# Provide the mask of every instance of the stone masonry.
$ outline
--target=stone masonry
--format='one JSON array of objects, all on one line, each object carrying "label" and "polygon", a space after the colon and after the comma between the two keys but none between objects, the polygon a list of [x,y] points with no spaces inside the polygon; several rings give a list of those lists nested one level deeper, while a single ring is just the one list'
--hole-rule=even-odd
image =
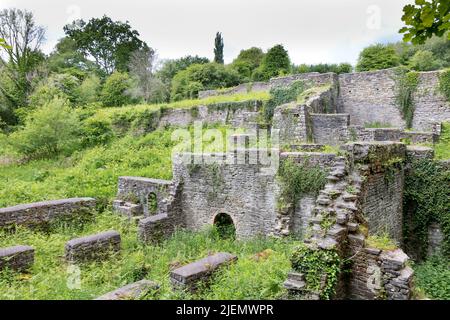
[{"label": "stone masonry", "polygon": [[104,259],[111,255],[120,251],[121,243],[121,238],[119,233],[115,231],[107,231],[99,234],[73,239],[67,242],[65,248],[65,260],[74,264]]},{"label": "stone masonry", "polygon": [[139,299],[152,292],[156,292],[159,288],[159,285],[152,281],[148,280],[141,280],[134,283],[126,285],[126,286],[105,294],[95,299],[96,300],[135,300]]},{"label": "stone masonry", "polygon": [[12,247],[4,248],[0,248],[0,271],[5,269],[9,269],[20,272],[25,272],[29,270],[32,266],[34,262],[34,248],[27,246],[20,245]]}]

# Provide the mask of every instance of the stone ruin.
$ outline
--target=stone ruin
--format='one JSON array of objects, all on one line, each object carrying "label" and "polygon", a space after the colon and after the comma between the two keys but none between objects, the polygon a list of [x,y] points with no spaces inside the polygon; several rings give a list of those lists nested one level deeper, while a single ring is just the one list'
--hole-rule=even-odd
[{"label": "stone ruin", "polygon": [[[201,97],[214,95],[266,90],[280,86],[287,86],[296,81],[304,81],[312,88],[298,101],[279,106],[275,109],[271,129],[273,136],[278,135],[279,144],[266,150],[251,149],[249,141],[256,137],[253,132],[231,136],[233,149],[225,153],[179,153],[173,157],[173,179],[169,181],[140,177],[119,177],[117,198],[113,204],[114,211],[138,223],[138,238],[146,244],[157,243],[180,228],[196,231],[218,223],[219,217],[225,217],[234,226],[236,239],[246,239],[262,235],[278,237],[297,236],[311,250],[335,250],[341,258],[351,260],[350,275],[341,275],[335,285],[335,299],[411,299],[413,271],[408,265],[409,258],[403,251],[403,199],[404,181],[408,165],[412,159],[433,158],[433,149],[419,146],[408,146],[400,141],[435,143],[439,138],[442,123],[450,118],[450,105],[435,89],[438,79],[438,72],[420,73],[418,92],[414,98],[415,110],[412,130],[408,131],[395,103],[395,82],[392,69],[374,72],[345,74],[305,74],[273,79],[269,82],[240,86],[226,90],[201,92]],[[262,103],[249,101],[227,108],[199,106],[196,113],[187,110],[171,110],[159,119],[159,126],[170,124],[186,127],[198,119],[208,123],[228,123],[234,127],[257,128]],[[80,206],[88,209],[95,205],[95,199],[71,199],[0,209],[0,226],[19,224],[31,225],[51,221],[55,216],[72,214]],[[279,178],[279,165],[288,160],[299,166],[321,168],[327,175],[326,184],[320,192],[302,194],[296,203],[280,206],[283,185]],[[76,263],[103,258],[105,252],[116,253],[120,251],[120,235],[113,231],[69,241],[66,246],[66,260]],[[174,287],[195,288],[197,280],[206,280],[213,270],[204,266],[214,264],[214,269],[234,261],[236,257],[228,253],[222,253],[172,271],[171,277]],[[11,267],[20,271],[30,268],[34,255],[33,248],[21,246],[0,250],[0,268]],[[304,274],[292,271],[284,284],[292,298],[318,299],[321,292],[310,291]],[[119,299],[123,296],[137,297],[143,288],[157,290],[157,284],[144,281],[126,286],[98,299]],[[367,245],[367,238],[385,231],[398,245],[395,250],[383,250]],[[443,240],[441,227],[435,224],[430,227],[430,254],[438,249]],[[369,123],[390,123],[391,128],[365,128]],[[325,145],[340,147],[339,153],[325,153]]]}]

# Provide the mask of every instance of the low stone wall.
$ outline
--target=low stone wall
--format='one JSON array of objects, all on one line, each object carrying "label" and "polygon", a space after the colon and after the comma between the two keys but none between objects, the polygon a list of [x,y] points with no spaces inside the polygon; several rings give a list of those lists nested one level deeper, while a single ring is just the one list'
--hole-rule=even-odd
[{"label": "low stone wall", "polygon": [[71,263],[81,263],[96,260],[106,259],[110,254],[118,253],[120,251],[121,243],[121,238],[119,233],[115,231],[109,231],[101,233],[71,240],[66,243],[65,250],[65,260]]},{"label": "low stone wall", "polygon": [[337,155],[333,153],[313,152],[281,152],[280,155],[280,160],[291,159],[295,163],[301,164],[305,162],[313,166],[317,165],[322,168],[328,170],[333,166],[336,159]]},{"label": "low stone wall", "polygon": [[312,73],[297,74],[283,77],[274,78],[270,80],[270,86],[271,88],[283,86],[288,86],[294,82],[300,80],[304,81],[308,83],[312,86],[322,86],[328,84],[337,82],[338,76],[333,73],[322,73],[324,74],[314,72]]},{"label": "low stone wall", "polygon": [[142,298],[148,294],[156,291],[159,289],[159,285],[152,281],[146,280],[140,280],[140,281],[130,284],[118,289],[111,292],[105,294],[95,299],[96,300],[136,300]]},{"label": "low stone wall", "polygon": [[202,281],[207,281],[214,271],[237,260],[236,256],[229,253],[218,253],[174,270],[170,274],[170,279],[172,284],[175,289],[187,289],[191,291],[195,291],[199,282]]},{"label": "low stone wall", "polygon": [[340,145],[346,142],[348,140],[346,138],[347,128],[350,124],[350,116],[347,114],[310,114],[313,134],[313,139],[315,143],[331,145]]},{"label": "low stone wall", "polygon": [[175,230],[176,224],[173,220],[169,218],[167,214],[161,214],[145,218],[140,220],[138,226],[138,237],[141,242],[146,243],[158,243],[163,240],[169,237]]},{"label": "low stone wall", "polygon": [[255,92],[266,91],[270,90],[270,86],[268,82],[253,82],[241,84],[235,87],[223,89],[215,90],[206,90],[198,92],[198,98],[201,99],[213,96],[228,95],[238,94],[242,94],[251,92]]},{"label": "low stone wall", "polygon": [[7,269],[20,272],[24,272],[30,269],[34,262],[34,248],[27,246],[23,246],[19,245],[21,246],[17,246],[5,248],[0,248],[0,271]]},{"label": "low stone wall", "polygon": [[48,223],[58,218],[74,216],[80,213],[84,213],[89,212],[95,209],[96,200],[92,198],[74,198],[70,199],[67,199],[51,201],[46,201],[28,204],[19,205],[0,209],[0,227],[19,225],[30,226],[36,226]]}]

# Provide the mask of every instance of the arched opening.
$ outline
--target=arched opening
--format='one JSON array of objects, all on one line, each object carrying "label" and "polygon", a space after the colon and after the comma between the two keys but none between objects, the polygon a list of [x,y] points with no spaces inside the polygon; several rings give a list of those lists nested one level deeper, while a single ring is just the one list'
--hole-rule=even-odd
[{"label": "arched opening", "polygon": [[157,214],[158,208],[158,206],[157,197],[155,193],[149,193],[147,198],[147,202],[148,210],[149,215],[153,215]]},{"label": "arched opening", "polygon": [[234,239],[236,235],[236,229],[233,221],[230,215],[229,215],[225,213],[220,213],[215,217],[214,222],[214,226],[215,226],[218,233],[221,238],[232,238]]}]

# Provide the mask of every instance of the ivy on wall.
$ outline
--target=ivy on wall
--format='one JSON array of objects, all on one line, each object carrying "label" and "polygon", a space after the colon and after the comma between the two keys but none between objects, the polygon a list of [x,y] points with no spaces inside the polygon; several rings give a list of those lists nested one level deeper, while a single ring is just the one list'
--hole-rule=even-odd
[{"label": "ivy on wall", "polygon": [[337,283],[342,261],[336,250],[311,249],[304,246],[300,246],[295,249],[291,257],[291,263],[294,270],[305,275],[306,289],[314,292],[319,293],[319,298],[327,300],[332,298],[335,292],[335,287]]},{"label": "ivy on wall", "polygon": [[444,96],[449,103],[450,101],[450,69],[443,71],[439,74],[439,82],[438,89],[441,94],[444,95]]},{"label": "ivy on wall", "polygon": [[419,258],[423,258],[427,252],[428,242],[428,228],[432,222],[436,222],[441,226],[444,236],[443,253],[450,254],[450,170],[438,162],[428,159],[412,160],[410,171],[405,178],[404,208],[405,210],[405,220],[404,229],[405,243],[408,247],[418,249]]},{"label": "ivy on wall", "polygon": [[414,98],[413,96],[418,86],[419,82],[419,73],[414,71],[409,71],[404,68],[398,68],[395,73],[396,91],[395,100],[401,114],[406,123],[406,127],[409,129],[412,128],[413,119],[415,110]]}]

